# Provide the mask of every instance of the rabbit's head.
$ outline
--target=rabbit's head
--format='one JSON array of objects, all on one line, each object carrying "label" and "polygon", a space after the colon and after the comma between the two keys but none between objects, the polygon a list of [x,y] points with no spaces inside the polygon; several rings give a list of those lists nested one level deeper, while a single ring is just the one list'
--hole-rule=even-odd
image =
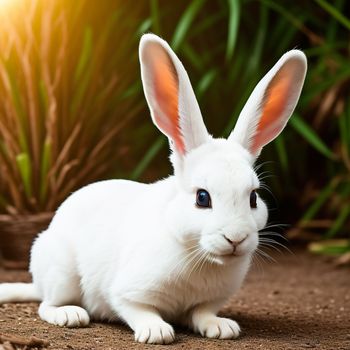
[{"label": "rabbit's head", "polygon": [[235,127],[228,139],[214,139],[208,134],[188,76],[182,64],[166,42],[153,34],[146,34],[141,39],[139,52],[140,56],[142,81],[146,98],[150,109],[153,122],[168,138],[172,152],[171,158],[174,168],[176,187],[167,203],[165,219],[170,230],[180,243],[188,247],[201,249],[211,261],[219,263],[228,263],[236,257],[252,253],[258,245],[258,232],[267,224],[267,207],[256,192],[259,187],[259,180],[253,166],[263,147],[278,136],[285,126],[295,107],[300,95],[306,72],[306,57],[301,51],[293,50],[286,53],[281,58],[257,85],[243,108]]}]

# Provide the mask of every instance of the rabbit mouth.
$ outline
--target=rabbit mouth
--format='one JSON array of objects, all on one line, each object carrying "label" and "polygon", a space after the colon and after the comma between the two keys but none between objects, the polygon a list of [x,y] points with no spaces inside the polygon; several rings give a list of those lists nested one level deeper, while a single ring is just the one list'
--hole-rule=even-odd
[{"label": "rabbit mouth", "polygon": [[231,248],[226,247],[225,249],[209,249],[205,249],[208,251],[209,255],[218,258],[236,258],[244,256],[250,253],[251,253],[250,249],[246,247],[229,247]]},{"label": "rabbit mouth", "polygon": [[229,253],[217,253],[209,252],[208,256],[208,260],[211,262],[216,263],[220,265],[223,265],[229,262],[242,257],[250,253],[246,252],[241,252],[233,251]]}]

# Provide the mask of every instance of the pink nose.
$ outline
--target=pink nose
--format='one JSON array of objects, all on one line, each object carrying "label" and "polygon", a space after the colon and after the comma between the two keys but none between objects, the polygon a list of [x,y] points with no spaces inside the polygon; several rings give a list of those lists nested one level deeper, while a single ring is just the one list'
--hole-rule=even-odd
[{"label": "pink nose", "polygon": [[236,247],[244,241],[247,237],[246,235],[243,239],[239,240],[233,240],[229,239],[226,235],[224,235],[225,239],[232,245],[235,250],[236,248]]}]

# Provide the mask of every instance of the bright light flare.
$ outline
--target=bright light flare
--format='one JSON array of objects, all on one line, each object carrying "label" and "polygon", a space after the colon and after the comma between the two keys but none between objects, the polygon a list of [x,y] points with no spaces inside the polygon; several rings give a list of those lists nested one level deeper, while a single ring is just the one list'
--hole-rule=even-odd
[{"label": "bright light flare", "polygon": [[14,0],[0,0],[0,6],[2,7],[10,4],[14,2]]},{"label": "bright light flare", "polygon": [[0,0],[0,12],[3,8],[12,7],[14,5],[18,4],[19,0]]}]

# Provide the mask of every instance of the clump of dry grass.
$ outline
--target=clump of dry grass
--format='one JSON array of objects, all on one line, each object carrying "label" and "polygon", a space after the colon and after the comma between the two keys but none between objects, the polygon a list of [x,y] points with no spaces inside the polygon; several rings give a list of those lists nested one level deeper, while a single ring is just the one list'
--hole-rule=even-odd
[{"label": "clump of dry grass", "polygon": [[126,123],[135,115],[140,106],[126,94],[138,78],[136,56],[137,34],[129,28],[136,25],[143,4],[117,1],[114,5],[115,11],[111,13],[111,8],[86,1],[60,1],[24,0],[5,10],[0,9],[0,194],[0,211],[13,214],[54,210],[63,199],[78,187],[102,177],[111,171],[117,159],[116,141]]}]

